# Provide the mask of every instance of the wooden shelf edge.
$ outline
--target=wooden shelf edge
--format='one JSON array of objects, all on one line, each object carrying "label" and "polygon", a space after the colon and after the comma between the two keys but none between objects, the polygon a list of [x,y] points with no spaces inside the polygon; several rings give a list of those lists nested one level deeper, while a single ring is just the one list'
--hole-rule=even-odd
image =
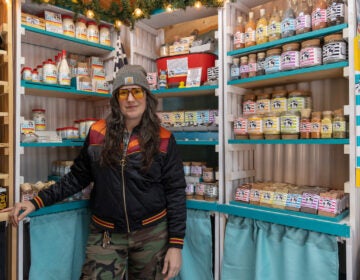
[{"label": "wooden shelf edge", "polygon": [[0,179],[8,179],[9,178],[9,174],[4,173],[0,173]]}]

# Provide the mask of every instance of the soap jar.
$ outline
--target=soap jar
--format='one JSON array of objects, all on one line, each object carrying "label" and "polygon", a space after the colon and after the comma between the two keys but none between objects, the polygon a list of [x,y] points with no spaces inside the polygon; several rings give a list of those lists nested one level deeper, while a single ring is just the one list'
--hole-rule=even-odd
[{"label": "soap jar", "polygon": [[280,124],[281,138],[284,139],[297,139],[299,138],[300,126],[300,112],[298,111],[293,110],[289,111],[286,111],[281,113],[280,120]]},{"label": "soap jar", "polygon": [[281,71],[281,49],[279,48],[274,48],[266,51],[265,68],[265,73],[268,74],[275,73]]}]

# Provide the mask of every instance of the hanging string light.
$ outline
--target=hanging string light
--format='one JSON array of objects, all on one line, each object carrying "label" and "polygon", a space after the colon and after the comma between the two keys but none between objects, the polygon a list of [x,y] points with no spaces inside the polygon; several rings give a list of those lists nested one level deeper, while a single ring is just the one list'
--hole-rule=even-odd
[{"label": "hanging string light", "polygon": [[139,8],[136,8],[134,11],[134,16],[137,18],[141,17],[143,15],[143,11]]},{"label": "hanging string light", "polygon": [[120,29],[123,24],[120,20],[116,20],[114,26],[115,24],[115,28]]},{"label": "hanging string light", "polygon": [[194,3],[194,7],[197,8],[201,8],[202,6],[202,5],[201,1],[197,1]]},{"label": "hanging string light", "polygon": [[89,9],[87,10],[86,10],[85,14],[87,18],[91,18],[90,19],[94,18],[95,14],[94,14],[93,10]]}]

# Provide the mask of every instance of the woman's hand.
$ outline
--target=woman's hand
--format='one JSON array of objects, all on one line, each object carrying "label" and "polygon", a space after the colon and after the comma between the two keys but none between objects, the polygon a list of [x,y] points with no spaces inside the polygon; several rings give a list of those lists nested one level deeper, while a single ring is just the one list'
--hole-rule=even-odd
[{"label": "woman's hand", "polygon": [[166,254],[164,261],[164,266],[162,272],[164,276],[164,280],[168,280],[177,276],[180,270],[182,262],[182,254],[181,249],[175,248],[169,248]]},{"label": "woman's hand", "polygon": [[18,226],[19,222],[24,219],[27,215],[34,211],[35,211],[35,207],[31,202],[27,201],[22,201],[24,202],[20,202],[16,203],[13,207],[6,208],[0,211],[0,213],[9,212],[9,222],[14,226]]}]

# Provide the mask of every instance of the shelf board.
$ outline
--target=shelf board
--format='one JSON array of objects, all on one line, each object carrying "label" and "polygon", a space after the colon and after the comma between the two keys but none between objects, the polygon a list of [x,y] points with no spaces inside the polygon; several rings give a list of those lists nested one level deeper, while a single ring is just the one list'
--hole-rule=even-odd
[{"label": "shelf board", "polygon": [[287,71],[280,72],[264,75],[242,79],[228,81],[228,85],[240,86],[238,87],[252,89],[261,87],[270,86],[308,81],[326,79],[343,77],[343,68],[348,66],[348,61],[339,62],[310,67]]},{"label": "shelf board", "polygon": [[62,140],[64,141],[60,143],[52,142],[34,142],[24,143],[20,143],[20,146],[25,147],[79,147],[83,146],[84,141],[82,140],[73,140],[75,141],[69,140]]},{"label": "shelf board", "polygon": [[8,117],[9,115],[9,113],[7,112],[0,112],[0,117]]},{"label": "shelf board", "polygon": [[159,98],[172,97],[192,97],[200,95],[209,95],[214,94],[214,92],[218,87],[218,85],[211,85],[209,86],[205,86],[186,88],[173,88],[165,89],[153,90],[152,92],[155,96]]},{"label": "shelf board", "polygon": [[201,200],[195,200],[189,199],[186,201],[186,205],[188,209],[193,209],[211,211],[217,211],[218,207],[218,203],[216,202]]},{"label": "shelf board", "polygon": [[0,179],[8,179],[9,178],[9,174],[4,173],[0,173]]},{"label": "shelf board", "polygon": [[202,146],[214,146],[218,145],[218,141],[210,141],[198,140],[200,141],[192,140],[176,140],[178,145],[192,145],[197,146],[195,145]]},{"label": "shelf board", "polygon": [[218,132],[208,131],[190,131],[192,132],[186,131],[172,131],[173,134],[178,144],[183,145],[218,145]]},{"label": "shelf board", "polygon": [[308,39],[321,37],[338,32],[339,32],[348,27],[347,23],[337,25],[313,31],[285,38],[249,47],[231,51],[227,52],[227,56],[234,56],[257,52],[285,44],[293,42],[299,42]]},{"label": "shelf board", "polygon": [[263,221],[273,223],[319,232],[348,238],[350,235],[350,226],[346,224],[343,220],[349,214],[348,210],[333,218],[329,217],[282,209],[278,209],[255,205],[241,203],[233,200],[229,205],[218,205],[218,211],[224,213]]},{"label": "shelf board", "polygon": [[229,145],[230,144],[304,144],[308,145],[313,144],[317,145],[321,144],[326,145],[345,145],[349,144],[349,139],[337,139],[331,138],[333,139],[287,139],[289,140],[284,139],[268,140],[264,139],[254,140],[248,139],[242,140],[232,139],[228,140]]},{"label": "shelf board", "polygon": [[8,148],[9,147],[9,143],[0,143],[0,148]]},{"label": "shelf board", "polygon": [[45,97],[68,98],[75,99],[91,99],[94,97],[106,98],[110,98],[112,94],[104,94],[92,92],[80,91],[76,90],[75,88],[70,86],[50,85],[45,85],[47,84],[29,82],[22,80],[20,85],[25,88],[25,94],[28,95],[38,96]]},{"label": "shelf board", "polygon": [[3,213],[0,213],[0,222],[4,222],[9,220],[8,219],[9,213],[7,212]]},{"label": "shelf board", "polygon": [[[43,46],[47,48],[55,49],[60,51],[64,49],[65,50],[70,53],[74,53],[83,55],[88,56],[100,56],[105,55],[114,50],[114,48],[107,46],[71,37],[65,35],[47,31],[25,25],[20,25],[26,30],[25,34],[22,38],[22,42],[38,46]],[[51,38],[57,38],[55,40]]]}]

